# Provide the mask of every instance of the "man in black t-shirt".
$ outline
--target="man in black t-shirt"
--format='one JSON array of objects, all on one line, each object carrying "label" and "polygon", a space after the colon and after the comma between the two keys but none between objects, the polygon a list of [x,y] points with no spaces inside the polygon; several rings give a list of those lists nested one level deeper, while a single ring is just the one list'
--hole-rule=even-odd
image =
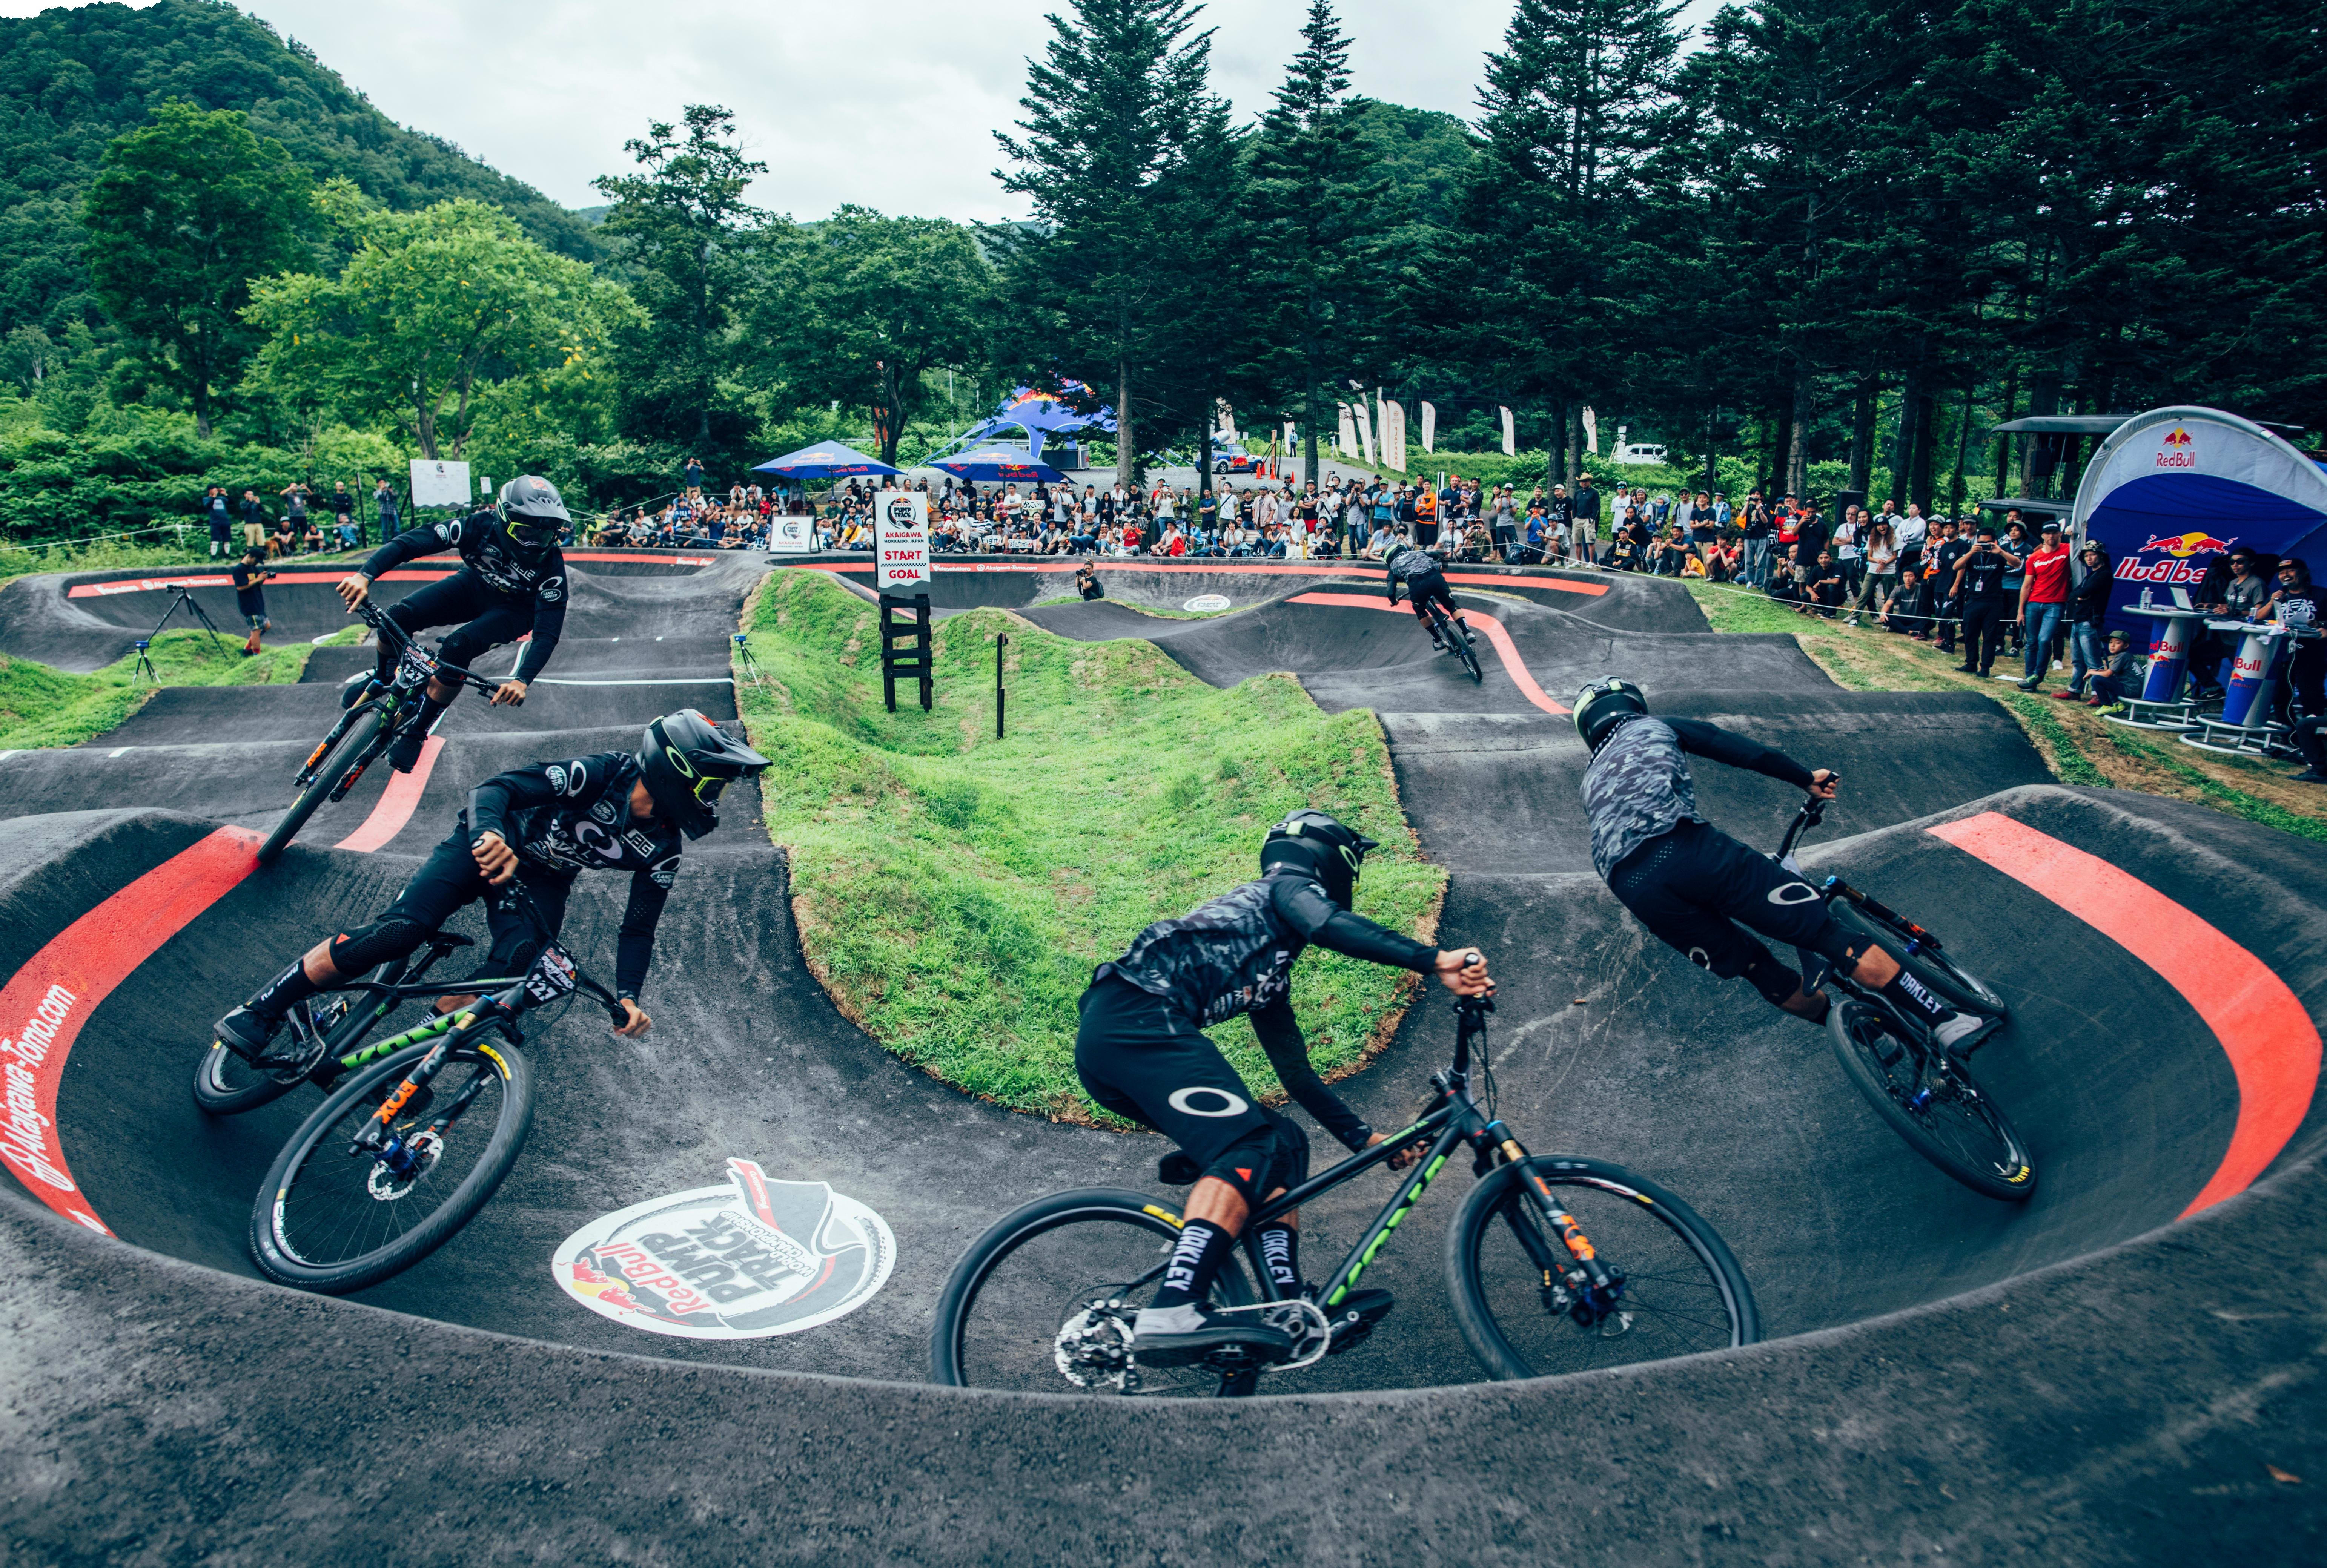
[{"label": "man in black t-shirt", "polygon": [[271,628],[266,611],[263,584],[274,574],[261,568],[264,550],[257,546],[247,546],[230,573],[237,597],[238,613],[249,628],[243,651],[247,658],[261,652],[261,632]]},{"label": "man in black t-shirt", "polygon": [[233,509],[223,486],[210,486],[201,504],[201,509],[208,526],[210,558],[218,558],[229,553],[227,547],[230,542],[234,525]]},{"label": "man in black t-shirt", "polygon": [[1933,525],[1930,549],[1931,570],[1926,579],[1933,603],[1935,647],[1943,653],[1953,653],[1961,606],[1955,587],[1957,569],[1974,546],[1967,527],[1953,520]]},{"label": "man in black t-shirt", "polygon": [[2005,579],[2020,566],[2020,560],[1999,548],[1994,527],[1983,525],[1977,530],[1975,548],[1960,561],[1954,578],[1955,592],[1961,596],[1965,662],[1958,667],[1963,671],[1988,677],[2001,647],[2005,622],[2014,611],[2017,589],[2006,590]]}]

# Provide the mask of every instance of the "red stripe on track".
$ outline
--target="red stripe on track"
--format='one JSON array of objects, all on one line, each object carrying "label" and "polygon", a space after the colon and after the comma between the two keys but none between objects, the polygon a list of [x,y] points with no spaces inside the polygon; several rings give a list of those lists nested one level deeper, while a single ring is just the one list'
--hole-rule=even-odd
[{"label": "red stripe on track", "polygon": [[[1572,710],[1548,697],[1528,670],[1506,629],[1493,618],[1466,610],[1461,612],[1465,622],[1483,630],[1500,658],[1506,671],[1525,697],[1540,710],[1556,715],[1567,715]],[[1288,602],[1397,611],[1405,608],[1372,596],[1317,592],[1295,595]]]},{"label": "red stripe on track", "polygon": [[[1216,574],[1348,577],[1380,583],[1381,569],[1346,565],[1264,563],[1194,564],[1103,560],[1090,562],[1098,571],[1134,571],[1196,575]],[[1595,597],[1609,593],[1609,585],[1550,577],[1520,577],[1478,574],[1449,574],[1449,582],[1474,585],[1519,586],[1567,592]],[[940,574],[1061,574],[1077,570],[1085,562],[1073,560],[1062,562],[939,563],[934,569]],[[799,561],[796,566],[831,573],[871,574],[871,563],[824,563]]]},{"label": "red stripe on track", "polygon": [[[231,587],[229,575],[209,574],[203,574],[118,580],[75,584],[67,590],[68,598],[102,597],[133,593],[173,591],[180,587]],[[576,551],[565,554],[566,561],[700,566],[714,564],[715,555],[640,555]],[[282,571],[270,579],[276,584],[338,583],[358,568],[352,565],[323,571]],[[379,580],[391,582],[437,581],[453,574],[457,568],[394,568]]]},{"label": "red stripe on track", "polygon": [[146,958],[255,870],[258,834],[231,826],[222,827],[120,890],[52,938],[0,989],[0,1077],[5,1078],[5,1107],[0,1118],[0,1156],[33,1194],[57,1212],[95,1230],[111,1234],[72,1180],[56,1123],[57,1093],[65,1062],[83,1024],[107,995]]},{"label": "red stripe on track", "polygon": [[2221,1164],[2180,1217],[2187,1218],[2242,1191],[2263,1172],[2299,1128],[2311,1104],[2322,1067],[2322,1037],[2298,998],[2260,959],[2197,914],[2106,861],[2001,814],[1990,812],[1931,828],[1931,833],[2034,890],[2126,948],[2177,990],[2212,1030],[2231,1064],[2240,1091],[2238,1119]]},{"label": "red stripe on track", "polygon": [[425,784],[445,743],[441,736],[428,735],[414,769],[408,773],[391,773],[390,781],[363,825],[332,848],[369,853],[385,846],[407,824],[421,799]]}]

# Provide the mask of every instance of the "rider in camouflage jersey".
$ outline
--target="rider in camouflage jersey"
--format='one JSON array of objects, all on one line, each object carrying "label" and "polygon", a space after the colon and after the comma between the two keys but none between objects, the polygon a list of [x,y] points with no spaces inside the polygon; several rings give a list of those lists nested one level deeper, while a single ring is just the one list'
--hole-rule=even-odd
[{"label": "rider in camouflage jersey", "polygon": [[1444,649],[1445,645],[1427,611],[1427,604],[1434,600],[1444,607],[1451,621],[1461,630],[1466,642],[1476,640],[1463,622],[1442,569],[1442,558],[1405,542],[1403,529],[1384,560],[1389,603],[1397,605],[1402,585],[1407,593],[1416,616],[1429,632],[1434,648]]},{"label": "rider in camouflage jersey", "polygon": [[[1476,954],[1435,950],[1350,911],[1363,855],[1378,845],[1322,811],[1302,808],[1271,827],[1261,851],[1262,878],[1140,932],[1122,957],[1099,966],[1082,1001],[1075,1064],[1084,1087],[1103,1108],[1159,1130],[1180,1144],[1188,1174],[1201,1171],[1186,1206],[1186,1222],[1156,1298],[1135,1321],[1133,1355],[1153,1366],[1183,1365],[1230,1345],[1281,1357],[1294,1349],[1291,1338],[1250,1318],[1216,1320],[1205,1299],[1252,1207],[1306,1176],[1308,1139],[1291,1120],[1262,1106],[1201,1029],[1244,1013],[1289,1095],[1353,1153],[1381,1141],[1316,1075],[1289,997],[1291,969],[1307,945],[1431,975],[1462,994],[1487,994],[1492,985]],[[1271,1221],[1259,1237],[1272,1278],[1287,1297],[1300,1293],[1296,1213]],[[1377,1320],[1392,1305],[1388,1292],[1355,1291],[1343,1302],[1332,1332]]]},{"label": "rider in camouflage jersey", "polygon": [[1581,688],[1575,704],[1575,726],[1593,754],[1583,781],[1594,867],[1618,898],[1655,936],[1718,977],[1746,977],[1768,1002],[1799,1016],[1822,1022],[1829,1003],[1821,992],[1804,992],[1800,975],[1743,929],[1819,955],[1892,1001],[1908,1019],[1922,1019],[1942,1046],[1963,1048],[1989,1021],[1950,1010],[1879,947],[1858,942],[1831,916],[1823,896],[1797,873],[1713,827],[1698,808],[1686,752],[1759,772],[1802,789],[1820,800],[1833,800],[1839,779],[1828,770],[1809,770],[1779,751],[1703,721],[1650,716],[1639,687],[1609,678]]}]

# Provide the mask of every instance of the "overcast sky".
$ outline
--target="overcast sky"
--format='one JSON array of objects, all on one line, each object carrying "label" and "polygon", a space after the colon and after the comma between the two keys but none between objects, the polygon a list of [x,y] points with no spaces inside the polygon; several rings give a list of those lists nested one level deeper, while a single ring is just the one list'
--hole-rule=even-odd
[{"label": "overcast sky", "polygon": [[[885,4],[688,0],[246,0],[243,6],[307,45],[394,120],[450,139],[472,155],[574,207],[598,203],[591,178],[627,166],[621,145],[653,117],[675,119],[686,102],[720,103],[735,111],[744,143],[771,169],[751,193],[756,204],[808,219],[848,201],[897,213],[984,220],[1023,215],[991,178],[1000,156],[991,133],[1015,118],[1028,57],[1041,53],[1050,34],[1043,16],[1065,0],[886,0]],[[1509,0],[1341,0],[1358,92],[1470,117],[1481,54],[1496,45],[1514,7]],[[1264,107],[1295,44],[1307,0],[1210,0],[1200,23],[1214,27],[1214,85],[1248,118]],[[36,0],[0,0],[0,14],[23,15],[46,8]]]}]

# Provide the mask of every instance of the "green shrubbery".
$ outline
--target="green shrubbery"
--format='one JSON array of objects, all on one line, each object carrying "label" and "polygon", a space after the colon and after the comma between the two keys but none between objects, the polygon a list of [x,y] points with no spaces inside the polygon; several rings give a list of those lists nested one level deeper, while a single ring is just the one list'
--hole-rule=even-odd
[{"label": "green shrubbery", "polygon": [[[1395,929],[1428,935],[1445,876],[1420,858],[1397,802],[1385,742],[1371,714],[1323,714],[1291,677],[1260,677],[1224,692],[1203,685],[1145,640],[1079,645],[996,610],[952,616],[936,629],[938,707],[926,714],[910,699],[892,715],[882,707],[876,611],[817,571],[776,572],[745,617],[765,685],[738,686],[754,743],[780,761],[764,789],[770,834],[790,852],[791,882],[808,962],[842,1005],[883,1043],[937,1077],[1009,1106],[1076,1120],[1104,1120],[1083,1097],[1071,1065],[1077,1001],[1094,967],[1154,919],[1177,914],[1253,875],[1264,827],[1294,805],[1317,804],[1384,841],[1360,884],[1360,910]],[[1415,977],[1319,951],[1297,967],[1294,995],[1322,1071],[1352,1067],[1385,1032]],[[1263,1093],[1276,1086],[1241,1021],[1215,1032],[1238,1069]],[[994,638],[1008,632],[1009,738],[994,740]]]}]

